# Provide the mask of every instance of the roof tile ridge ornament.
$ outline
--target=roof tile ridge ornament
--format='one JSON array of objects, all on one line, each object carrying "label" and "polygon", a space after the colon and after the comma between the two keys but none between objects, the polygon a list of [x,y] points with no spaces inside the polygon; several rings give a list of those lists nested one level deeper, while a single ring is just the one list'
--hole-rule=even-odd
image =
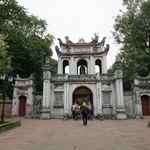
[{"label": "roof tile ridge ornament", "polygon": [[55,50],[58,56],[60,56],[61,53],[59,48],[56,44],[55,49]]},{"label": "roof tile ridge ornament", "polygon": [[[81,37],[77,43],[72,43],[74,42],[70,41],[68,36],[66,36],[65,39],[66,39],[66,43],[62,43],[62,45],[68,47],[68,50],[70,46],[95,46],[97,42],[87,42],[89,43],[85,42],[85,40]],[[98,39],[97,38],[97,40],[98,40]]]},{"label": "roof tile ridge ornament", "polygon": [[108,44],[106,44],[106,46],[104,50],[108,52],[110,48],[110,45]]},{"label": "roof tile ridge ornament", "polygon": [[61,47],[63,43],[63,41],[59,38],[56,39],[59,41],[59,46]]},{"label": "roof tile ridge ornament", "polygon": [[82,37],[80,38],[78,43],[81,44],[86,43],[84,39]]},{"label": "roof tile ridge ornament", "polygon": [[99,37],[98,35],[95,35],[94,39],[93,37],[92,40],[90,43],[94,43],[96,45],[98,43]]},{"label": "roof tile ridge ornament", "polygon": [[[105,38],[106,40],[107,36],[103,37],[101,41],[99,42],[98,43],[99,36],[95,36],[92,40],[91,42],[85,42],[85,41],[82,37],[78,40],[80,41],[76,43],[73,43],[69,38],[69,36],[65,36],[66,42],[65,44],[60,38],[58,38],[56,39],[60,42],[59,43],[60,48],[63,46],[67,47],[68,51],[70,48],[70,46],[74,46],[72,47],[77,46],[91,46],[100,47],[98,46],[103,47],[104,47],[105,43]],[[58,46],[55,46],[55,49],[58,54],[60,52]],[[108,51],[110,46],[108,45],[110,44],[107,44],[105,49],[104,50]]]},{"label": "roof tile ridge ornament", "polygon": [[107,37],[107,35],[105,38],[104,36],[100,42],[97,42],[96,46],[104,46],[105,45],[105,41]]},{"label": "roof tile ridge ornament", "polygon": [[69,36],[65,36],[66,42],[66,44],[74,44],[71,40],[70,42]]}]

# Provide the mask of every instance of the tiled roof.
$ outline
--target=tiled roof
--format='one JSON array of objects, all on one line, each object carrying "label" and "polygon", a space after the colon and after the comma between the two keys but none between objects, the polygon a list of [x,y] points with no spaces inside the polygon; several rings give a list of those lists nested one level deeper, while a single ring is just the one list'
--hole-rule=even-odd
[{"label": "tiled roof", "polygon": [[78,47],[91,46],[95,46],[97,44],[95,43],[72,43],[68,44],[62,43],[63,46]]}]

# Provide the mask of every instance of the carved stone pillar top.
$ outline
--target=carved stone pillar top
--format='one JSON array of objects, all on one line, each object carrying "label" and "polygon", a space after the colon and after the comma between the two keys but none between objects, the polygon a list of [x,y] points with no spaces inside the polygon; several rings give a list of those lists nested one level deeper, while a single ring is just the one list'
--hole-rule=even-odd
[{"label": "carved stone pillar top", "polygon": [[122,70],[122,63],[119,57],[116,56],[115,65],[115,70],[120,69],[118,70]]},{"label": "carved stone pillar top", "polygon": [[43,70],[50,70],[50,72],[52,68],[51,67],[50,61],[50,57],[48,57],[46,56],[45,64]]},{"label": "carved stone pillar top", "polygon": [[51,72],[49,71],[44,71],[43,74],[43,79],[46,80],[51,79]]}]

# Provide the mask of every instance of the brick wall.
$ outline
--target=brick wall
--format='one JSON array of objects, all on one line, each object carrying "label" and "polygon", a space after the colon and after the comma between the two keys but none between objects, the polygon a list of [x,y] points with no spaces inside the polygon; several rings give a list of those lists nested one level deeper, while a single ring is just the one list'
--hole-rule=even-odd
[{"label": "brick wall", "polygon": [[[6,101],[5,103],[5,107],[4,112],[5,110],[4,114],[6,118],[10,118],[12,115],[12,101]],[[3,104],[3,101],[0,100],[0,118],[1,116]]]}]

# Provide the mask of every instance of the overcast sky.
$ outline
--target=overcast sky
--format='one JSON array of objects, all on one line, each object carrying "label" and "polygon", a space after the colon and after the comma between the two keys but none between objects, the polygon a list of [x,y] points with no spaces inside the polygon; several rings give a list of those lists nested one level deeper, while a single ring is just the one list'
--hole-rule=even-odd
[{"label": "overcast sky", "polygon": [[[78,42],[81,37],[86,41],[84,42],[90,42],[92,37],[94,36],[94,33],[98,33],[100,42],[103,37],[107,36],[107,38],[105,44],[110,44],[110,49],[107,56],[107,68],[109,68],[115,60],[115,55],[117,54],[119,47],[115,44],[111,31],[113,30],[114,18],[116,16],[121,13],[118,11],[123,8],[122,7],[122,0],[17,0],[19,4],[20,5],[25,7],[29,13],[39,17],[39,18],[44,19],[45,19],[48,24],[48,32],[56,38],[61,38],[64,43],[65,41],[64,37],[69,35],[70,40],[75,43]],[[55,45],[59,45],[57,40],[54,40],[53,53],[53,58],[57,59],[57,57],[55,51]]]}]

